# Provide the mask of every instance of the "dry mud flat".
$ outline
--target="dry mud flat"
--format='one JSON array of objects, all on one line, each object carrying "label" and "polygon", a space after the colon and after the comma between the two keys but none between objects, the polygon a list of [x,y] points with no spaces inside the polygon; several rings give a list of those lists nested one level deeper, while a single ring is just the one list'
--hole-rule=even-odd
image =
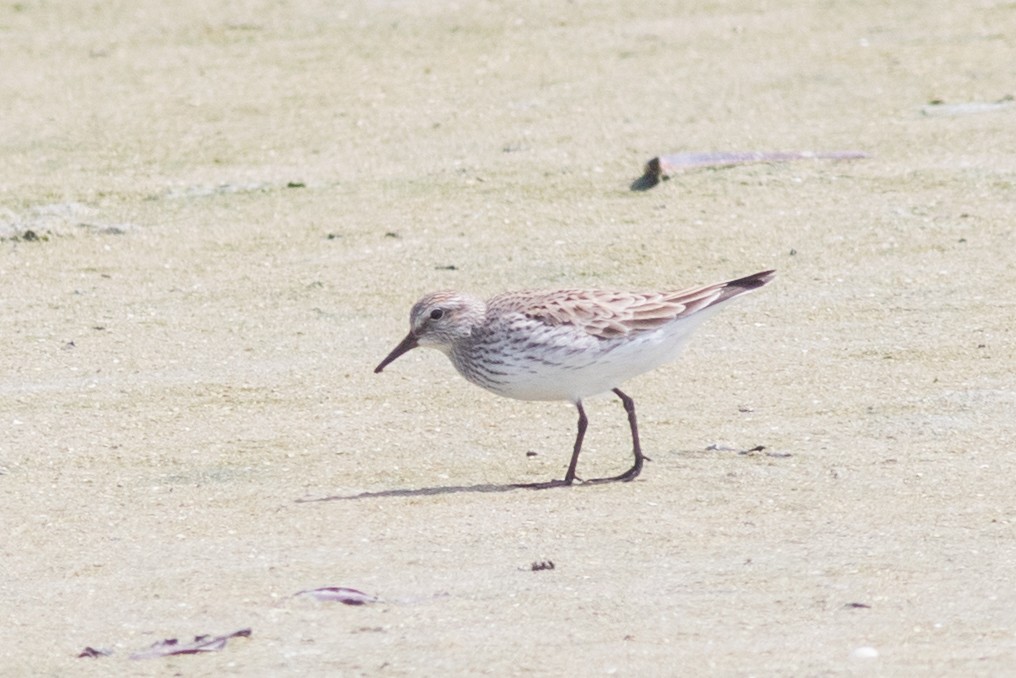
[{"label": "dry mud flat", "polygon": [[[1016,665],[1014,366],[1014,124],[1011,40],[1016,12],[1008,2],[695,4],[625,3],[48,3],[27,1],[0,6],[0,274],[3,333],[0,360],[0,675],[622,674],[627,675],[1007,675]],[[415,352],[378,376],[371,370],[404,333],[409,304],[424,291],[452,286],[484,295],[511,288],[572,285],[640,288],[710,282],[775,267],[777,282],[726,310],[701,329],[680,362],[630,383],[650,463],[636,483],[536,492],[496,490],[564,474],[575,418],[569,404],[510,403],[460,381],[441,355]],[[666,152],[864,150],[864,161],[764,163],[688,173],[642,192],[628,190],[646,159]],[[618,472],[629,457],[625,414],[612,399],[592,400],[584,466],[591,476]],[[157,641],[249,629],[215,653],[130,660]],[[292,594],[321,587],[352,587],[378,599],[355,607]],[[77,659],[89,645],[112,655]]]}]

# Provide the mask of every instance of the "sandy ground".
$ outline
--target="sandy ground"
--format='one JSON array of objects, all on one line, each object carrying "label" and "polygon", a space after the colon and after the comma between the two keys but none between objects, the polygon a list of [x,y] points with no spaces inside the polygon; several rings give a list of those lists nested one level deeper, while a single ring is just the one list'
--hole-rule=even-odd
[{"label": "sandy ground", "polygon": [[[1016,391],[1014,385],[1016,310],[1016,109],[1012,104],[1016,10],[1010,2],[452,2],[19,2],[0,5],[0,502],[0,675],[777,675],[992,676],[1016,674]],[[451,286],[482,294],[542,286],[684,287],[773,267],[778,281],[710,320],[677,363],[631,382],[650,464],[634,484],[533,491],[508,490],[508,484],[563,476],[576,423],[570,404],[507,402],[467,384],[437,352],[415,351],[378,376],[371,369],[405,333],[409,306],[424,291]],[[650,156],[673,151],[860,150],[868,161],[764,164],[688,173],[642,194],[627,189]],[[588,402],[591,425],[581,473],[620,472],[629,461],[626,419],[614,398]],[[218,653],[133,661],[128,656],[158,640],[253,629]],[[317,586],[353,586],[381,599],[355,608],[291,596]],[[85,646],[113,650],[109,658],[77,659]]]}]

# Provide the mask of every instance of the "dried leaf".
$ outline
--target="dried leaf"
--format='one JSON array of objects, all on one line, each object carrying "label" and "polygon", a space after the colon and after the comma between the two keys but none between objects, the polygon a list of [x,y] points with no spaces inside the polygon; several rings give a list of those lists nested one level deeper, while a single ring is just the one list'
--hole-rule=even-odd
[{"label": "dried leaf", "polygon": [[770,163],[812,159],[843,160],[860,159],[869,157],[866,153],[855,151],[812,152],[807,150],[796,152],[694,152],[670,154],[658,156],[647,162],[643,175],[632,183],[630,188],[634,191],[645,191],[668,179],[674,174],[695,169],[712,167],[714,168],[761,162]]},{"label": "dried leaf", "polygon": [[303,590],[293,596],[308,595],[319,601],[326,602],[340,602],[347,605],[361,605],[376,602],[378,598],[355,589],[346,587],[322,587],[317,589]]},{"label": "dried leaf", "polygon": [[90,646],[86,646],[77,656],[79,658],[98,658],[112,655],[112,651],[101,648],[94,648]]},{"label": "dried leaf", "polygon": [[133,654],[129,657],[135,660],[155,658],[176,655],[195,654],[222,650],[229,639],[236,637],[250,637],[251,629],[247,628],[228,634],[216,636],[202,635],[195,637],[193,642],[182,644],[175,638],[166,639],[155,643],[148,649]]}]

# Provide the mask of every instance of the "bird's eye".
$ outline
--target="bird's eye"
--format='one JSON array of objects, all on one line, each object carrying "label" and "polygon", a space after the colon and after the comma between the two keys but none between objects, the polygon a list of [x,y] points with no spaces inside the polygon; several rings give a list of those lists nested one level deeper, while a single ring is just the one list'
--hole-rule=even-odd
[{"label": "bird's eye", "polygon": [[444,311],[438,308],[431,311],[430,316],[431,320],[439,320],[444,316]]}]

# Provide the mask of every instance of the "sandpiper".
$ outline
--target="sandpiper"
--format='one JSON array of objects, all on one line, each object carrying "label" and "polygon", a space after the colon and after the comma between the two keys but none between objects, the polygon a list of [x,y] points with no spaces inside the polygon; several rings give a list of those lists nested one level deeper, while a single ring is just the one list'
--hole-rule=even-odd
[{"label": "sandpiper", "polygon": [[435,348],[447,355],[460,374],[470,382],[502,396],[524,400],[568,400],[578,408],[578,431],[565,479],[519,486],[539,487],[570,485],[576,480],[577,463],[588,421],[581,400],[610,390],[619,397],[627,413],[633,442],[634,465],[620,475],[583,481],[587,483],[631,481],[640,474],[644,460],[639,441],[634,401],[618,388],[625,381],[675,359],[691,332],[724,303],[770,283],[776,271],[768,270],[734,280],[673,292],[632,292],[572,289],[508,292],[484,301],[455,291],[439,291],[424,296],[411,308],[409,333],[374,370],[376,374],[404,353],[419,346]]}]

